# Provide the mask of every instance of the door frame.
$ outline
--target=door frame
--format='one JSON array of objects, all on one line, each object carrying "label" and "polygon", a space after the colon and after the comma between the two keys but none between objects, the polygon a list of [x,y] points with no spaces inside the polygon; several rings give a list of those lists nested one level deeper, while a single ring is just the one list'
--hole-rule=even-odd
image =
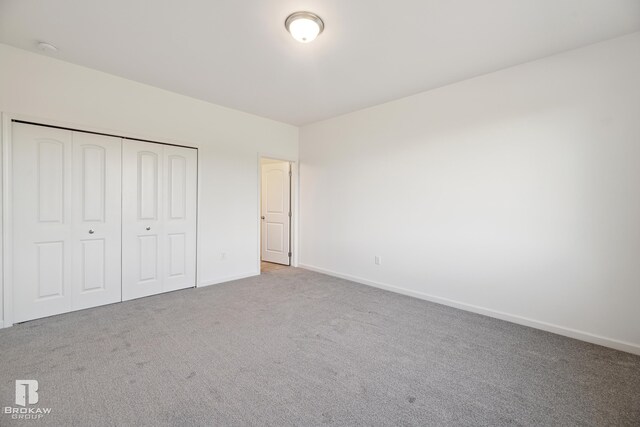
[{"label": "door frame", "polygon": [[257,274],[261,274],[261,252],[262,248],[261,243],[262,233],[261,208],[262,186],[262,173],[261,160],[263,159],[290,162],[291,174],[290,204],[291,206],[290,233],[290,251],[292,254],[290,262],[290,267],[298,267],[298,246],[299,248],[298,234],[299,220],[298,222],[299,200],[299,163],[297,159],[270,153],[259,152],[257,156],[257,216]]},{"label": "door frame", "polygon": [[139,134],[72,123],[15,113],[5,112],[0,112],[0,146],[0,162],[2,170],[0,176],[1,200],[1,211],[2,232],[0,236],[0,261],[2,269],[2,274],[0,278],[2,290],[2,315],[0,319],[0,328],[13,326],[14,315],[13,306],[13,257],[12,252],[13,236],[12,229],[13,225],[12,216],[12,155],[11,151],[12,143],[12,121],[21,121],[39,125],[62,128],[74,131],[94,133],[134,140],[196,149],[198,170],[197,174],[196,213],[196,269],[195,286],[200,287],[200,250],[201,240],[199,236],[200,225],[201,173],[201,159],[199,155],[199,146],[195,144],[186,144],[182,142],[160,137]]}]

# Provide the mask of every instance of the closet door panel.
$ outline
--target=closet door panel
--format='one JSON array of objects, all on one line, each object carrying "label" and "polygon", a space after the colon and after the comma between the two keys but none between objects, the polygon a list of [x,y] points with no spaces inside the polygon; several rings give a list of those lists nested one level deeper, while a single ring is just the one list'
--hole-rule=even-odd
[{"label": "closet door panel", "polygon": [[164,291],[176,290],[195,286],[196,258],[196,234],[197,166],[197,150],[182,147],[164,146],[164,153],[164,227],[164,245],[166,249],[164,253],[164,263],[167,267],[164,272]]},{"label": "closet door panel", "polygon": [[163,292],[163,262],[164,249],[162,244],[163,240],[162,202],[163,196],[163,145],[126,140],[123,143],[122,199],[123,203],[122,215],[123,257],[122,268],[122,298],[127,300]]},{"label": "closet door panel", "polygon": [[122,144],[121,139],[117,138],[78,132],[73,132],[73,143],[74,166],[73,175],[73,193],[74,197],[73,210],[74,217],[73,238],[74,245],[73,268],[73,308],[80,309],[121,301],[121,148]]},{"label": "closet door panel", "polygon": [[12,280],[14,303],[14,323],[66,312],[72,309],[70,282],[72,250],[71,188],[72,170],[72,133],[69,131],[19,123],[12,123],[12,156],[13,258],[13,275]]}]

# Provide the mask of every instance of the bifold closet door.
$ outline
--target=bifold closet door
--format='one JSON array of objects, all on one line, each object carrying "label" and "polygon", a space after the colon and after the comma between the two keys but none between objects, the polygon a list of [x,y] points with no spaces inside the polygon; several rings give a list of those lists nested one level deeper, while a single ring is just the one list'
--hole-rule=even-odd
[{"label": "bifold closet door", "polygon": [[165,250],[163,256],[163,265],[165,269],[163,273],[163,291],[171,291],[196,286],[196,234],[197,212],[197,150],[188,148],[164,145],[164,169],[163,173],[164,193],[163,198],[164,206],[163,243]]},{"label": "bifold closet door", "polygon": [[114,302],[121,300],[120,270],[121,172],[121,139],[34,125],[12,123],[12,137],[13,275],[14,323]]},{"label": "bifold closet door", "polygon": [[121,176],[122,139],[118,138],[79,132],[73,132],[73,141],[72,204],[74,223],[72,230],[72,284],[72,301],[73,309],[82,309],[121,301]]},{"label": "bifold closet door", "polygon": [[197,151],[193,149],[126,140],[123,144],[123,270],[122,297],[126,300],[195,286],[196,248]]}]

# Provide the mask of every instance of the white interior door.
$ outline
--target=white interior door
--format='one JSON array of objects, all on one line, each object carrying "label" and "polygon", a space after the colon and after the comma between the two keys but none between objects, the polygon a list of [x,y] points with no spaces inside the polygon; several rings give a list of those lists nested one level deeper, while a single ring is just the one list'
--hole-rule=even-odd
[{"label": "white interior door", "polygon": [[196,252],[197,151],[193,149],[125,140],[123,146],[123,267],[122,296],[124,300],[195,286]]},{"label": "white interior door", "polygon": [[122,214],[123,218],[122,235],[122,295],[123,301],[162,292],[163,267],[161,245],[163,237],[161,210],[163,193],[161,189],[163,177],[163,166],[162,145],[126,140],[123,142],[122,173],[122,199],[123,205]]},{"label": "white interior door", "polygon": [[121,154],[122,140],[118,138],[73,131],[73,213],[72,242],[73,246],[72,291],[73,309],[81,309],[121,301]]},{"label": "white interior door", "polygon": [[165,249],[164,254],[163,291],[171,291],[195,286],[196,262],[196,219],[197,179],[197,150],[182,147],[170,146],[163,146],[164,166],[164,191],[163,203],[164,209],[163,245]]},{"label": "white interior door", "polygon": [[71,212],[72,150],[72,131],[15,123],[12,127],[13,213],[13,277],[14,323],[66,312],[72,310],[71,288],[72,226]]},{"label": "white interior door", "polygon": [[261,253],[261,260],[290,266],[290,241],[289,237],[290,229],[290,165],[287,161],[262,164],[262,179],[261,222],[262,226]]},{"label": "white interior door", "polygon": [[15,322],[19,322],[89,307],[120,301],[120,153],[121,139],[40,126],[13,123],[13,145],[13,279]]}]

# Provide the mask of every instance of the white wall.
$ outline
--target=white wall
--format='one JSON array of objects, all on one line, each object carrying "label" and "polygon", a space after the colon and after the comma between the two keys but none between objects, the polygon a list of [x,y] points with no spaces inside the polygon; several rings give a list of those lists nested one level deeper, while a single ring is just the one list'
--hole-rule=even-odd
[{"label": "white wall", "polygon": [[[631,351],[640,353],[640,33],[628,36],[490,74],[301,128],[300,165],[301,265],[421,297]],[[374,265],[374,255],[382,256],[382,266]]]},{"label": "white wall", "polygon": [[[259,273],[258,254],[258,152],[280,157],[298,159],[298,129],[292,126],[214,105],[100,72],[0,44],[0,112],[20,114],[67,123],[71,126],[97,128],[129,136],[172,141],[199,147],[201,182],[200,180],[199,284],[208,284],[227,280],[235,277]],[[221,252],[227,252],[226,260],[221,260]],[[211,84],[225,84],[217,81],[212,76]]]}]

